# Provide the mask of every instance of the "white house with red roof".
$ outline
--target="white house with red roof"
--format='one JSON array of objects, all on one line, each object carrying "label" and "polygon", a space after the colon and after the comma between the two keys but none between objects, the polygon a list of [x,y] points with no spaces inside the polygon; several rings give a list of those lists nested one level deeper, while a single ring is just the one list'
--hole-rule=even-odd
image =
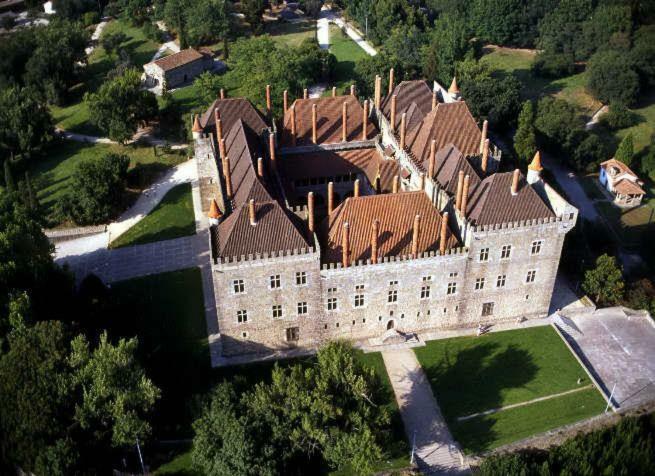
[{"label": "white house with red roof", "polygon": [[646,192],[642,188],[643,182],[627,165],[613,158],[600,164],[600,169],[599,182],[615,197],[614,202],[617,206],[624,207],[634,207],[640,205]]}]

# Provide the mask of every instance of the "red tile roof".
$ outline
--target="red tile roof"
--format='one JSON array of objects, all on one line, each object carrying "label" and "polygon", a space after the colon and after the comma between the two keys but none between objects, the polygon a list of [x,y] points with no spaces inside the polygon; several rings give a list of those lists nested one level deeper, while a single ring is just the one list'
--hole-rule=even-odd
[{"label": "red tile roof", "polygon": [[264,129],[268,128],[268,125],[260,112],[249,100],[242,98],[227,98],[225,99],[217,99],[211,105],[202,115],[200,119],[200,124],[206,132],[215,132],[215,110],[218,110],[221,118],[222,128],[224,137],[228,134],[235,122],[239,119],[252,130],[255,134],[260,135]]},{"label": "red tile roof", "polygon": [[619,193],[626,195],[645,195],[646,192],[636,183],[628,179],[624,178],[614,185],[614,190]]},{"label": "red tile roof", "polygon": [[[340,262],[342,258],[342,238],[343,224],[348,222],[350,229],[351,262],[369,259],[371,255],[371,242],[372,224],[375,219],[380,221],[378,244],[380,256],[390,256],[409,255],[411,250],[414,219],[417,214],[421,217],[419,244],[419,253],[439,250],[440,223],[442,218],[423,191],[365,196],[355,198],[349,198],[335,209],[331,215],[325,219],[319,231],[324,253],[323,261],[328,262]],[[449,231],[447,249],[458,246],[458,239]]]},{"label": "red tile roof", "polygon": [[[446,191],[452,195],[456,193],[459,170],[463,171],[465,175],[469,174],[469,184],[470,190],[474,190],[481,181],[481,179],[477,172],[466,157],[452,144],[448,145],[438,150],[435,155],[435,179]],[[429,160],[427,157],[422,164],[423,169],[427,171],[429,167]]]},{"label": "red tile roof", "polygon": [[[346,101],[348,117],[347,141],[359,141],[362,137],[362,126],[363,108],[355,96],[347,95],[334,97],[302,99],[296,99],[292,105],[295,109],[296,121],[296,145],[307,145],[312,144],[312,105],[317,104],[317,142],[320,144],[337,143],[341,142],[342,134],[342,105]],[[292,145],[290,134],[291,130],[291,109],[289,108],[284,117],[281,138],[281,147],[287,147]],[[378,131],[369,118],[367,129],[367,139],[373,139]]]},{"label": "red tile roof", "polygon": [[184,66],[195,61],[204,59],[205,57],[203,54],[192,48],[188,48],[179,52],[159,59],[153,62],[151,62],[158,66],[164,71],[170,71],[179,67]]},{"label": "red tile roof", "polygon": [[396,97],[396,129],[400,126],[402,113],[407,112],[407,129],[410,130],[419,124],[432,109],[432,90],[424,80],[415,80],[413,81],[402,81],[395,87],[392,94],[385,97],[381,103],[381,109],[386,118],[390,121],[391,111],[391,98],[395,93]]},{"label": "red tile roof", "polygon": [[278,157],[283,178],[291,180],[324,177],[331,177],[355,173],[363,174],[370,163],[375,160],[375,156],[379,155],[375,148],[365,148],[360,149],[337,151],[321,151],[298,154],[291,154]]}]

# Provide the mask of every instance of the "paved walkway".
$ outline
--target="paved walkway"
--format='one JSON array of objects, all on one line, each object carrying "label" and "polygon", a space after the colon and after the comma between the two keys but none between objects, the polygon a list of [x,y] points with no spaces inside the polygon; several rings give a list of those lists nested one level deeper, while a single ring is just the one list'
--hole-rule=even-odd
[{"label": "paved walkway", "polygon": [[362,38],[363,35],[350,24],[344,21],[342,17],[334,12],[330,9],[324,6],[321,11],[319,20],[317,22],[317,35],[319,46],[324,49],[329,48],[329,23],[334,23],[340,28],[344,28],[348,36],[356,43],[368,54],[371,56],[377,55],[377,52],[373,46],[367,41]]},{"label": "paved walkway", "polygon": [[85,52],[87,56],[91,54],[95,48],[95,45],[101,36],[102,32],[108,23],[109,20],[108,17],[104,17],[101,22],[97,24],[91,37],[92,44],[86,48],[85,47]]},{"label": "paved walkway", "polygon": [[[79,142],[107,144],[117,144],[119,143],[110,139],[111,138],[94,136],[70,132],[59,128],[55,128],[56,133],[60,134],[65,139]],[[139,140],[143,140],[151,145],[160,146],[164,146],[169,145],[174,150],[187,149],[189,144],[183,143],[174,143],[161,139],[154,138],[149,134],[145,134],[138,130],[131,140],[126,143],[130,144]]]},{"label": "paved walkway", "polygon": [[427,378],[414,353],[411,349],[405,349],[381,352],[390,379],[403,420],[409,443],[414,442],[416,450],[416,461],[421,471],[425,474],[459,474],[468,471],[468,467],[463,466],[463,457],[447,426],[438,406]]}]

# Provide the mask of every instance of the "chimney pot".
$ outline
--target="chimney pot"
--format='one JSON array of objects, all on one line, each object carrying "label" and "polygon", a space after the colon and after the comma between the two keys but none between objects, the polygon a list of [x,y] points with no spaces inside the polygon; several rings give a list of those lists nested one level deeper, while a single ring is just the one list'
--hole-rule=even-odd
[{"label": "chimney pot", "polygon": [[288,109],[288,92],[289,91],[285,90],[283,92],[283,110],[285,115]]},{"label": "chimney pot", "polygon": [[312,142],[317,145],[317,104],[315,103],[313,104],[312,105]]},{"label": "chimney pot", "polygon": [[400,142],[400,149],[403,150],[405,149],[406,126],[406,112],[403,112],[401,118]]},{"label": "chimney pot", "polygon": [[222,87],[220,90],[220,99],[225,99],[226,95],[225,97],[225,91]]},{"label": "chimney pot", "polygon": [[351,84],[350,89],[350,94],[351,96],[355,96],[355,85],[353,84]]},{"label": "chimney pot", "polygon": [[514,170],[514,171],[512,179],[511,192],[512,195],[514,196],[518,194],[520,176],[520,172],[518,168]]},{"label": "chimney pot", "polygon": [[393,179],[392,188],[392,193],[398,193],[399,189],[399,176],[397,175],[395,175]]},{"label": "chimney pot", "polygon": [[332,97],[336,97],[337,95],[337,88],[333,86],[332,89]]},{"label": "chimney pot", "polygon": [[448,228],[448,219],[449,215],[447,211],[442,216],[439,245],[439,250],[441,255],[445,255],[446,249],[447,238]]},{"label": "chimney pot", "polygon": [[348,222],[343,223],[342,236],[342,261],[343,267],[348,267],[350,262],[350,239],[349,226]]},{"label": "chimney pot", "polygon": [[315,228],[314,219],[315,221],[314,212],[314,196],[313,192],[310,191],[308,194],[308,225],[310,232],[314,232]]},{"label": "chimney pot", "polygon": [[392,94],[394,87],[394,70],[392,67],[389,72],[389,87],[388,94]]},{"label": "chimney pot", "polygon": [[430,149],[430,153],[428,169],[428,175],[432,180],[434,177],[435,172],[436,152],[436,140],[433,139],[431,142]]},{"label": "chimney pot", "polygon": [[331,214],[334,209],[334,186],[333,182],[329,182],[328,185],[328,214]]},{"label": "chimney pot", "polygon": [[363,141],[367,140],[367,130],[369,111],[369,101],[365,99],[363,107],[362,129],[362,139]]},{"label": "chimney pot", "polygon": [[291,129],[291,138],[292,146],[296,146],[296,133],[297,135],[295,107],[293,104],[290,109]]},{"label": "chimney pot", "polygon": [[223,171],[225,180],[226,190],[227,199],[231,199],[233,194],[231,178],[231,173],[230,160],[228,156],[223,159]]},{"label": "chimney pot", "polygon": [[378,75],[376,75],[375,82],[375,91],[374,104],[376,109],[380,109],[381,97],[381,77]]},{"label": "chimney pot", "polygon": [[269,153],[271,164],[273,170],[277,170],[276,160],[275,143],[275,137],[273,132],[272,131],[269,135]]},{"label": "chimney pot", "polygon": [[308,99],[308,89],[306,88],[304,88],[303,93],[303,99]]},{"label": "chimney pot", "polygon": [[419,184],[419,188],[420,190],[424,190],[425,188],[425,177],[426,177],[424,172],[421,172],[419,178],[420,176]]},{"label": "chimney pot", "polygon": [[219,143],[219,154],[221,158],[224,158],[226,155],[225,139],[221,139]]},{"label": "chimney pot", "polygon": [[356,198],[360,196],[360,180],[358,179],[357,178],[354,182],[354,187],[353,196]]},{"label": "chimney pot", "polygon": [[342,105],[342,141],[345,142],[347,141],[347,102],[344,101]]},{"label": "chimney pot", "polygon": [[456,197],[456,201],[455,208],[459,211],[461,208],[462,196],[464,180],[464,172],[460,170],[458,175],[458,179]]},{"label": "chimney pot", "polygon": [[268,85],[267,83],[265,92],[266,94],[266,105],[267,111],[270,115],[271,109],[272,111],[271,102],[271,88],[269,84]]},{"label": "chimney pot", "polygon": [[413,231],[412,244],[412,256],[416,259],[418,256],[418,249],[420,234],[420,219],[421,221],[420,215],[417,214],[414,219]]},{"label": "chimney pot", "polygon": [[469,191],[470,178],[468,174],[465,177],[464,182],[463,189],[462,193],[461,208],[462,217],[465,218],[467,214],[468,197]]},{"label": "chimney pot", "polygon": [[431,109],[433,110],[436,108],[437,104],[437,92],[435,91],[433,91],[432,96],[432,105]]},{"label": "chimney pot", "polygon": [[489,141],[487,138],[484,142],[482,154],[482,159],[481,168],[483,173],[486,174],[488,166]]},{"label": "chimney pot", "polygon": [[259,157],[257,160],[257,166],[258,176],[261,178],[265,177],[264,176],[264,162],[262,157]]},{"label": "chimney pot", "polygon": [[375,265],[378,261],[378,247],[379,225],[379,220],[374,219],[372,224],[371,245],[371,262]]},{"label": "chimney pot", "polygon": [[487,138],[488,130],[488,121],[484,119],[482,130],[482,132],[480,144],[480,151],[478,152],[482,153],[484,148],[484,143]]},{"label": "chimney pot", "polygon": [[249,202],[249,214],[250,224],[253,226],[257,224],[256,217],[255,203],[254,199],[250,199]]},{"label": "chimney pot", "polygon": [[391,106],[390,123],[391,121],[390,127],[392,132],[395,132],[396,112],[397,95],[393,95],[391,98]]}]

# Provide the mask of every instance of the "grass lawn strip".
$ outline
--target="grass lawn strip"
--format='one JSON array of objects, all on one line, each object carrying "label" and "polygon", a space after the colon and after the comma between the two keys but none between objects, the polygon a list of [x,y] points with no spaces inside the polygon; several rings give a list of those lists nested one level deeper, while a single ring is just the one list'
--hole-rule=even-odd
[{"label": "grass lawn strip", "polygon": [[[341,94],[349,94],[348,88],[355,82],[355,62],[368,56],[364,50],[348,36],[344,34],[338,26],[330,24],[329,29],[330,46],[329,51],[337,58],[337,63],[333,75],[333,85],[337,87],[337,92]],[[331,90],[325,92],[331,94]]]},{"label": "grass lawn strip", "polygon": [[195,221],[191,190],[191,184],[183,183],[172,188],[149,214],[112,242],[111,247],[116,248],[172,239],[195,234]]}]

